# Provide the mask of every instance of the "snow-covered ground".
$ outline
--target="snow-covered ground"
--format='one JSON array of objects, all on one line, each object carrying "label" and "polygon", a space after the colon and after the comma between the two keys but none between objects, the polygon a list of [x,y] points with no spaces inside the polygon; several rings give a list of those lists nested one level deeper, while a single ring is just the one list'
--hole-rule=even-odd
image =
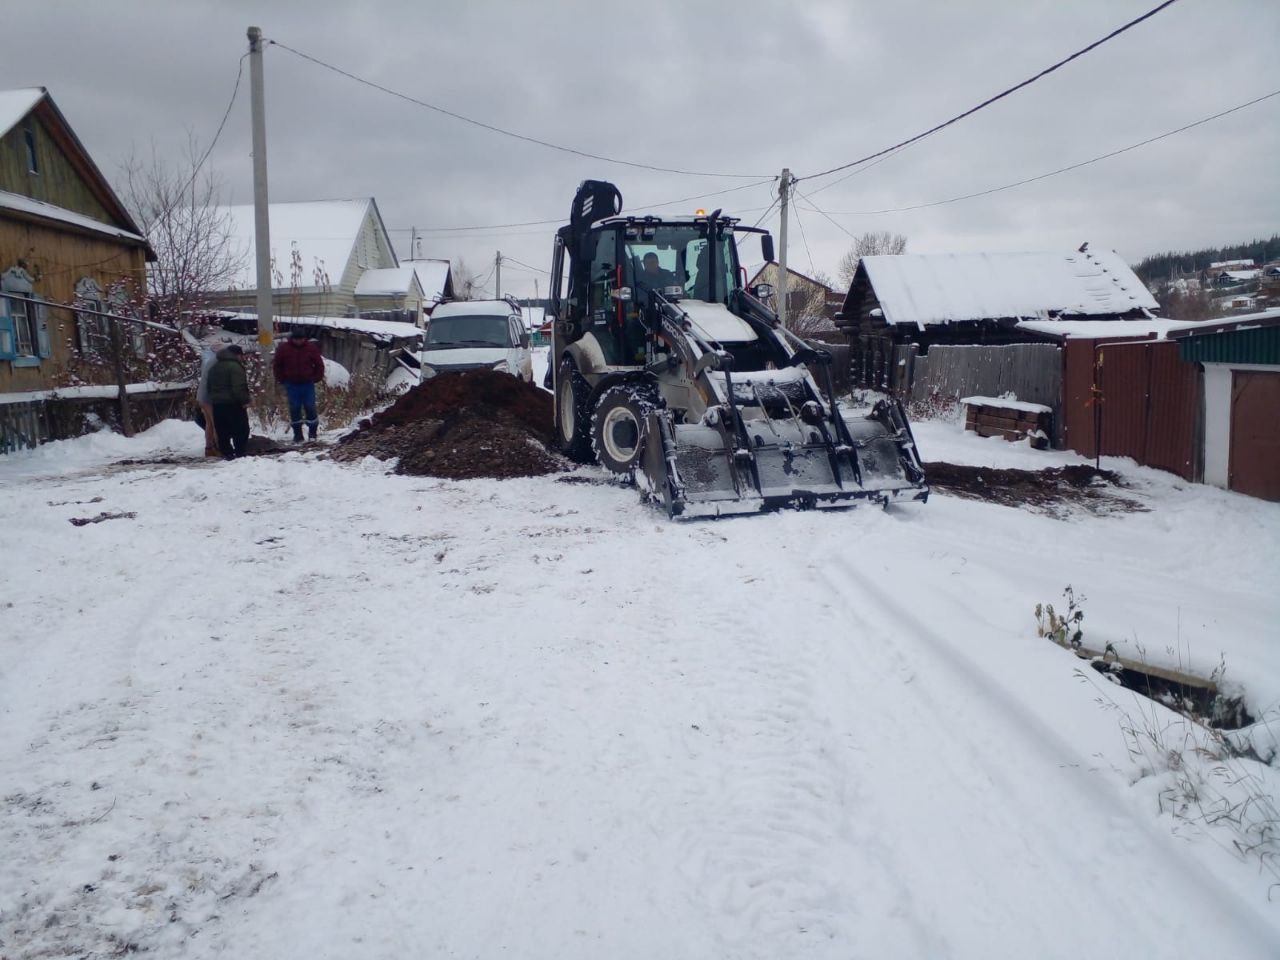
[{"label": "snow-covered ground", "polygon": [[[100,435],[0,458],[0,509],[5,555],[0,612],[0,957],[108,956],[134,947],[160,957],[961,957],[1278,956],[1280,901],[1258,856],[1237,856],[1230,825],[1172,814],[1163,799],[1187,770],[1158,749],[1132,757],[1124,729],[1183,745],[1187,726],[1176,716],[1102,680],[1069,653],[1035,637],[1034,604],[1059,601],[1067,583],[1086,596],[1085,636],[1211,669],[1221,654],[1257,713],[1280,702],[1279,507],[1120,463],[1148,512],[1064,519],[938,495],[924,505],[672,524],[617,485],[539,480],[457,482],[387,475],[385,463],[342,465],[299,454],[243,461],[111,466],[117,459],[200,454],[201,433],[171,422],[132,440]],[[1034,467],[1079,459],[961,434],[953,423],[918,424],[924,459]],[[1276,769],[1238,760],[1264,797],[1276,796]],[[78,527],[67,521],[104,512],[137,514]]]}]

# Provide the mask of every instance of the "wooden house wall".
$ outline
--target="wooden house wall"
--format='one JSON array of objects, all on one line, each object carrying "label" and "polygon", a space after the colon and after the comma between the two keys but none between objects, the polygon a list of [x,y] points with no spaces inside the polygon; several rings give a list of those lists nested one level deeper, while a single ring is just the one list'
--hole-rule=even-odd
[{"label": "wooden house wall", "polygon": [[[85,215],[97,220],[122,226],[113,219],[45,125],[34,112],[14,127],[0,140],[0,189],[50,203]],[[35,136],[38,173],[30,172],[25,136],[28,124]]]},{"label": "wooden house wall", "polygon": [[[107,237],[92,237],[55,226],[20,220],[0,211],[0,274],[22,261],[34,279],[34,297],[59,303],[71,303],[75,298],[75,286],[82,277],[92,277],[104,292],[117,280],[125,278],[141,291],[145,285],[145,261],[142,247]],[[51,309],[47,310],[51,355],[36,366],[16,367],[9,361],[0,360],[0,393],[44,390],[65,384],[67,376],[71,373],[88,383],[108,383],[113,379],[108,365],[88,362],[78,354],[74,316],[69,310]]]}]

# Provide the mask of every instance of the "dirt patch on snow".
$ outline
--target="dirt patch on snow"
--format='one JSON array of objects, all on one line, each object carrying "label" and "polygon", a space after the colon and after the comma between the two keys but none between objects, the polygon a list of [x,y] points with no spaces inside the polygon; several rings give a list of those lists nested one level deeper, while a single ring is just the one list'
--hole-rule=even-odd
[{"label": "dirt patch on snow", "polygon": [[382,459],[398,458],[397,473],[458,479],[538,476],[568,469],[572,466],[553,450],[553,411],[551,394],[509,375],[486,370],[439,375],[413,388],[385,410],[360,423],[356,430],[342,438],[329,455],[335,460],[346,461],[372,456]]},{"label": "dirt patch on snow", "polygon": [[951,464],[944,462],[929,462],[924,464],[927,479],[931,487],[937,491],[965,498],[984,500],[1010,506],[1027,507],[1055,516],[1063,516],[1074,506],[1080,506],[1094,514],[1143,511],[1146,507],[1130,498],[1117,494],[1128,485],[1117,473],[1081,464],[1034,471]]}]

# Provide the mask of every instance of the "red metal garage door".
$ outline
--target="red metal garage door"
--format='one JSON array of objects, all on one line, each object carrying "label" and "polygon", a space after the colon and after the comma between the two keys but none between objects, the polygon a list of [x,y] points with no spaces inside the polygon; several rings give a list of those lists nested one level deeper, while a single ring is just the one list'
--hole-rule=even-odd
[{"label": "red metal garage door", "polygon": [[1280,373],[1236,371],[1233,376],[1229,472],[1229,485],[1231,489],[1267,500],[1280,501]]}]

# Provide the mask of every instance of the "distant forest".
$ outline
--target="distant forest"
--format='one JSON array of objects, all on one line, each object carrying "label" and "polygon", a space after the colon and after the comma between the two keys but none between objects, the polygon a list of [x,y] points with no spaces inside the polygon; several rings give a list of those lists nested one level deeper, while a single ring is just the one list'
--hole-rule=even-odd
[{"label": "distant forest", "polygon": [[1166,252],[1147,257],[1134,267],[1135,273],[1146,283],[1168,281],[1175,268],[1181,276],[1207,269],[1210,263],[1239,259],[1252,259],[1259,266],[1268,261],[1280,259],[1280,233],[1265,240],[1261,239],[1238,245],[1184,252]]}]

